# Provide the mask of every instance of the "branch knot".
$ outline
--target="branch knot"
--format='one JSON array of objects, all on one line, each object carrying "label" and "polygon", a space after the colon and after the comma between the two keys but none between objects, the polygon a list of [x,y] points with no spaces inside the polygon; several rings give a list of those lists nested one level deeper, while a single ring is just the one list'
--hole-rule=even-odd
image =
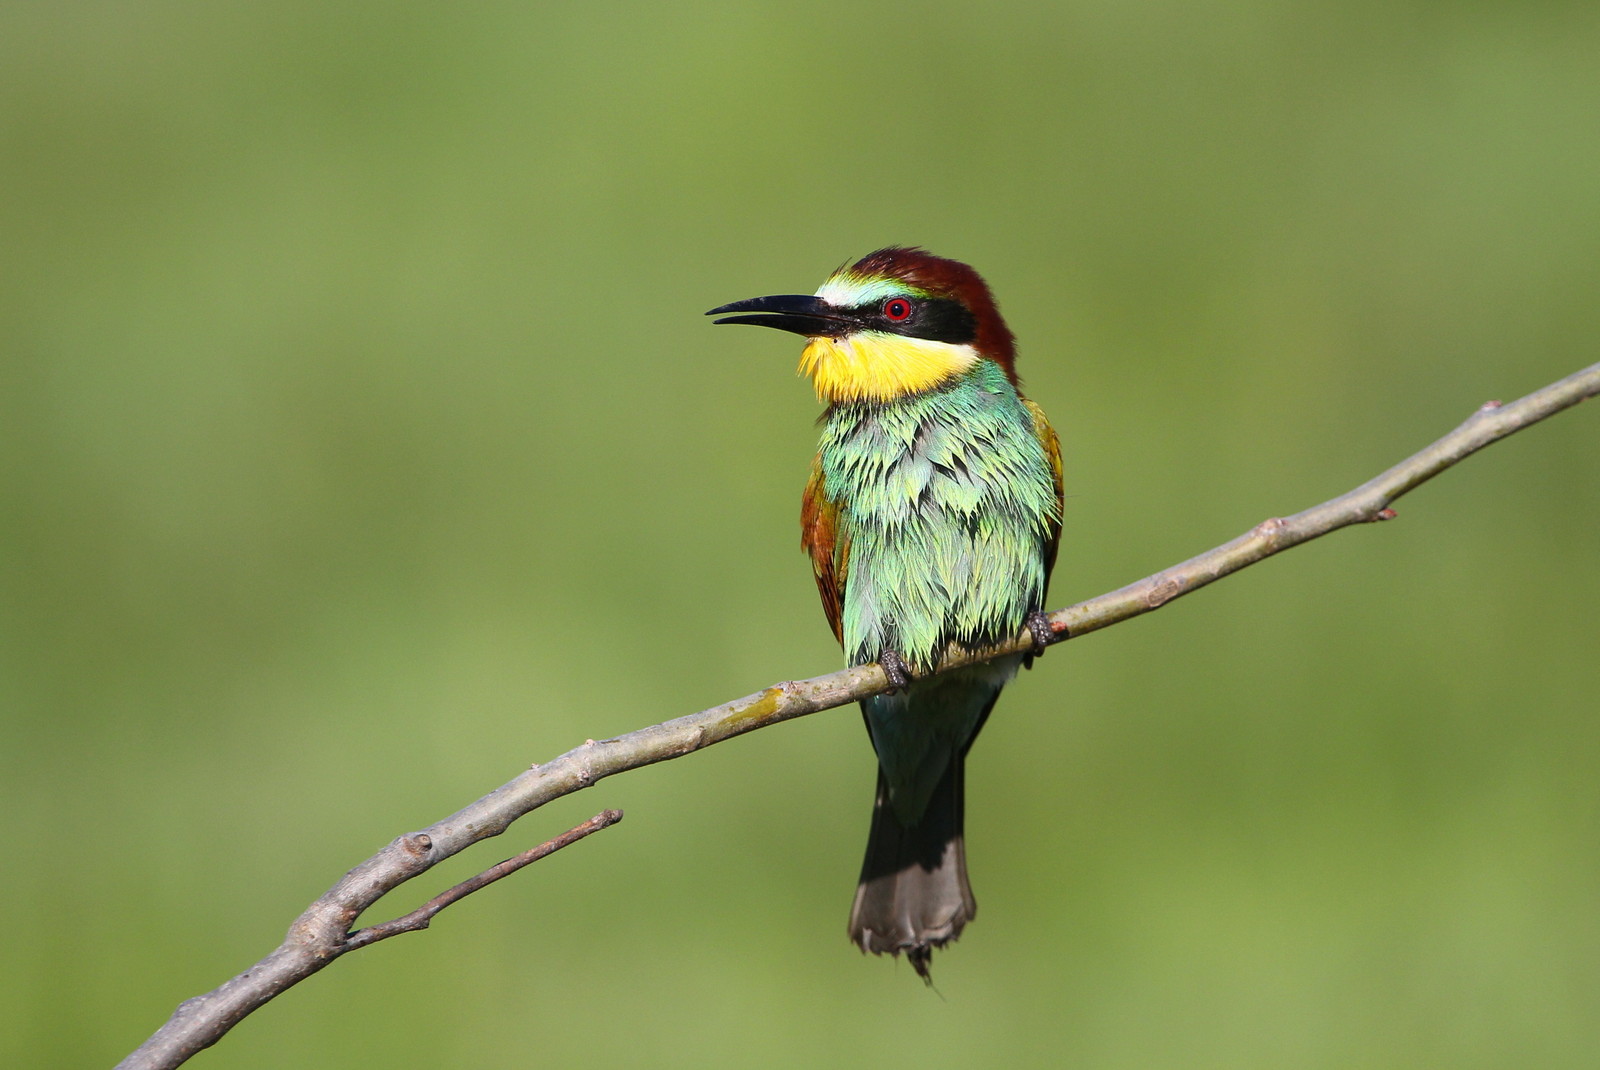
[{"label": "branch knot", "polygon": [[1183,593],[1187,585],[1187,581],[1182,575],[1164,575],[1155,582],[1146,595],[1144,600],[1146,605],[1151,609],[1158,608]]}]

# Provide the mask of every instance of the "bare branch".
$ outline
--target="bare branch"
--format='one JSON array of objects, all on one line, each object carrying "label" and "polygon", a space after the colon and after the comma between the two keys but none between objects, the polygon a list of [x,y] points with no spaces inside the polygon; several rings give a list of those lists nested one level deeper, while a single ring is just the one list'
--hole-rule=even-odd
[{"label": "bare branch", "polygon": [[[498,834],[532,810],[613,774],[682,756],[740,734],[881,693],[890,685],[879,665],[868,665],[796,682],[786,682],[703,711],[598,742],[592,740],[544,765],[538,765],[436,825],[399,838],[346,875],[292,923],[283,945],[254,966],[213,991],[182,1003],[167,1024],[119,1065],[124,1070],[173,1068],[222,1037],[233,1025],[283,991],[347,952],[398,932],[423,928],[437,910],[548,852],[545,844],[450,890],[405,918],[350,934],[349,925],[387,892],[471,845]],[[1269,556],[1346,526],[1393,518],[1392,501],[1482,448],[1600,392],[1599,363],[1509,404],[1487,403],[1449,434],[1349,493],[1288,517],[1267,519],[1228,543],[1120,589],[1048,615],[1056,641],[1085,634],[1147,612]],[[980,651],[951,648],[938,671],[1033,648],[1034,636],[1025,629],[1011,641]]]},{"label": "bare branch", "polygon": [[[450,889],[410,913],[392,921],[350,933],[344,931],[367,906],[377,901],[386,891],[437,863],[427,831],[399,837],[377,856],[360,865],[309,907],[292,925],[282,946],[254,966],[207,994],[182,1002],[166,1025],[118,1065],[118,1070],[176,1067],[226,1034],[233,1026],[262,1005],[346,953],[395,935],[427,928],[434,915],[460,899],[568,845],[622,820],[622,811],[608,809],[563,834],[507,860]],[[392,872],[353,884],[351,880],[388,855]]]},{"label": "bare branch", "polygon": [[347,936],[342,951],[349,952],[398,934],[426,929],[439,912],[463,898],[591,834],[620,822],[624,812],[610,808],[557,837],[500,863],[438,895],[414,911],[388,922],[361,929]]},{"label": "bare branch", "polygon": [[[1158,608],[1183,595],[1274,554],[1350,525],[1392,519],[1396,514],[1388,507],[1393,501],[1482,448],[1600,393],[1600,364],[1595,364],[1511,403],[1487,402],[1451,433],[1346,494],[1285,518],[1270,518],[1226,544],[1118,590],[1051,615],[1052,625],[1076,637]],[[1019,641],[1007,649],[1018,649],[1025,644]]]}]

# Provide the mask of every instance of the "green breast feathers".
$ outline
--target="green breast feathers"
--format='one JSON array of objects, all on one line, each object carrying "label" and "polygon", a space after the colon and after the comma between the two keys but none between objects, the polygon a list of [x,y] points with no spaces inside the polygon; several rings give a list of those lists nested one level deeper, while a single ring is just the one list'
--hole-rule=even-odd
[{"label": "green breast feathers", "polygon": [[822,491],[835,508],[840,545],[849,547],[848,571],[840,603],[843,644],[852,665],[876,661],[884,650],[895,649],[917,670],[930,668],[947,641],[978,647],[1017,632],[1027,613],[1042,606],[1053,539],[1061,518],[1053,471],[1032,411],[998,367],[985,360],[945,388],[886,402],[836,403],[827,415],[819,452]]}]

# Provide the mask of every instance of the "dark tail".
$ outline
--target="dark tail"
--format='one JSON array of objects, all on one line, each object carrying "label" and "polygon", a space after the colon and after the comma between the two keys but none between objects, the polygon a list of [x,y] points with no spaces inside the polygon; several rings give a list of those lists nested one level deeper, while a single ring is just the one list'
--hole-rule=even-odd
[{"label": "dark tail", "polygon": [[880,769],[869,840],[849,923],[849,936],[864,952],[906,954],[917,974],[931,983],[929,968],[932,951],[957,938],[976,912],[976,903],[967,878],[963,838],[963,754],[957,754],[932,794],[920,821],[909,827],[900,823],[889,801],[886,779]]}]

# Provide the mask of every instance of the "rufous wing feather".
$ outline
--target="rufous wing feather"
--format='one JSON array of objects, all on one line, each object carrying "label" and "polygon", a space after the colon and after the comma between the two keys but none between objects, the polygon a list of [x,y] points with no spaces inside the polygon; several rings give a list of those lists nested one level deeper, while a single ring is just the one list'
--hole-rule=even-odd
[{"label": "rufous wing feather", "polygon": [[814,574],[824,611],[837,639],[842,642],[842,599],[848,570],[849,542],[847,534],[839,532],[839,506],[826,495],[819,456],[813,465],[811,475],[803,494],[801,515],[802,545],[811,558]]},{"label": "rufous wing feather", "polygon": [[1033,417],[1034,431],[1050,463],[1057,507],[1055,515],[1051,523],[1048,544],[1046,549],[1045,572],[1047,582],[1054,566],[1059,545],[1064,509],[1064,486],[1061,448],[1058,437],[1048,421],[1041,407],[1031,400],[1023,398],[1023,402]]}]

